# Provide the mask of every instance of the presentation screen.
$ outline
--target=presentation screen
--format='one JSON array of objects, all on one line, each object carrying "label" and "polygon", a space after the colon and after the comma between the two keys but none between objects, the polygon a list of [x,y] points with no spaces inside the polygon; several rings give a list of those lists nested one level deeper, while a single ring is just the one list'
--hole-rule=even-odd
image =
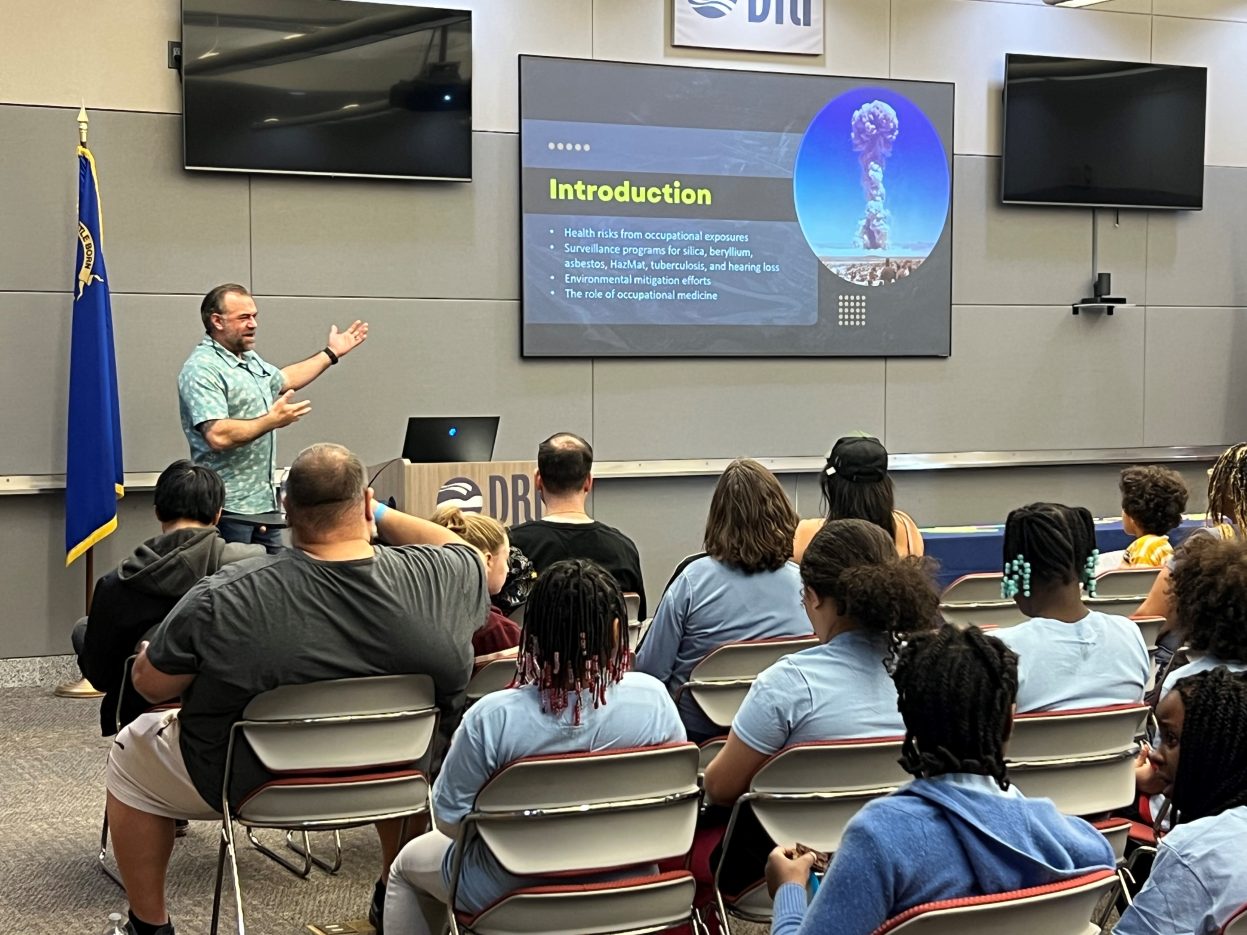
[{"label": "presentation screen", "polygon": [[862,79],[616,63],[526,56],[520,57],[522,266],[522,351],[525,356],[947,356],[950,352],[953,85],[945,83]]}]

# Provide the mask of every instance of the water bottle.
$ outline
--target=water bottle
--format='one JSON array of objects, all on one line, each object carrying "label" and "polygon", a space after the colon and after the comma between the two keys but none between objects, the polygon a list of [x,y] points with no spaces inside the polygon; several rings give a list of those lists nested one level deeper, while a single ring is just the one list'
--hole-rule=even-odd
[{"label": "water bottle", "polygon": [[128,935],[125,918],[122,914],[114,912],[108,916],[108,923],[102,935]]}]

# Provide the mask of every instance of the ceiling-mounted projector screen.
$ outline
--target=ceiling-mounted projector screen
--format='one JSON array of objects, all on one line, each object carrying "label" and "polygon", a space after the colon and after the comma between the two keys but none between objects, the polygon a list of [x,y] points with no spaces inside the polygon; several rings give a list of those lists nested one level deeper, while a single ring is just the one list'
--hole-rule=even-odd
[{"label": "ceiling-mounted projector screen", "polygon": [[952,84],[862,79],[630,64],[523,56],[520,63],[523,279],[523,354],[533,356],[943,356],[950,353]]}]

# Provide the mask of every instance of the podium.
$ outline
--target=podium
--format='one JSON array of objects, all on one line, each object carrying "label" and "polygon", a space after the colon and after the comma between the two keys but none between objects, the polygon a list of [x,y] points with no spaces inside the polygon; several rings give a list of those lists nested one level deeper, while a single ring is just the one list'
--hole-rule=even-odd
[{"label": "podium", "polygon": [[404,459],[396,459],[383,466],[369,466],[369,476],[376,475],[373,483],[374,495],[379,502],[387,502],[392,498],[396,507],[406,513],[427,518],[443,503],[452,503],[467,512],[482,512],[509,526],[541,517],[541,501],[533,483],[536,461],[435,463],[413,463]]}]

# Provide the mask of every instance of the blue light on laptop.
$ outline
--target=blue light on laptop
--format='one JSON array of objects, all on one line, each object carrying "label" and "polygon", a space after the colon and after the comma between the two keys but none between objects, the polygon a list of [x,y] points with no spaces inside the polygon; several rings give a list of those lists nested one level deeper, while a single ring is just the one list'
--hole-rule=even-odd
[{"label": "blue light on laptop", "polygon": [[451,426],[448,431],[448,435],[452,437],[456,436],[458,431],[457,427]]}]

